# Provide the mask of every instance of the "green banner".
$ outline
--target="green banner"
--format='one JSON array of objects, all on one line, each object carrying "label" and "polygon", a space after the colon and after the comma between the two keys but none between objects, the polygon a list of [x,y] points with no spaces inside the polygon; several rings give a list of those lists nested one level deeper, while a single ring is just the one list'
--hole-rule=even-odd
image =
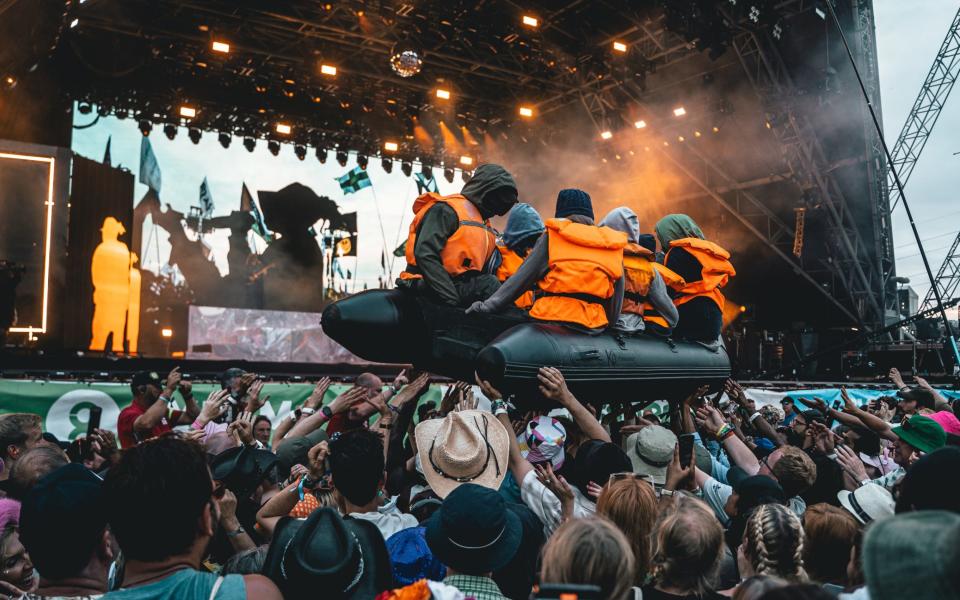
[{"label": "green banner", "polygon": [[[102,410],[101,422],[103,427],[115,431],[119,412],[133,401],[129,384],[113,383],[95,383],[7,379],[0,379],[0,413],[22,412],[37,414],[43,418],[43,429],[65,442],[85,434],[91,406],[99,406]],[[270,397],[259,413],[267,416],[275,424],[304,402],[314,388],[312,383],[265,383],[262,395]],[[194,384],[193,391],[198,403],[202,403],[209,393],[220,387],[216,384]],[[330,385],[323,402],[328,403],[350,386],[345,384]],[[423,395],[423,401],[432,400],[439,404],[443,391],[441,386],[433,386]],[[183,401],[177,392],[174,403],[182,409]]]}]

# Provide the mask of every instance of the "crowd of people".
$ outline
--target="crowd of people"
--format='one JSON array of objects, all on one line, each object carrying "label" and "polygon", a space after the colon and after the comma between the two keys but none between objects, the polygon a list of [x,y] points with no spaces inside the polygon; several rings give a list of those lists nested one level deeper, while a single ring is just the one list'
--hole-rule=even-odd
[{"label": "crowd of people", "polygon": [[[0,595],[7,598],[208,599],[278,598],[477,599],[577,598],[630,599],[871,599],[960,597],[960,447],[958,410],[923,380],[910,387],[893,371],[897,394],[860,407],[844,393],[844,406],[833,409],[817,398],[799,398],[759,409],[732,380],[721,397],[702,388],[658,418],[630,400],[595,406],[573,397],[560,371],[546,366],[539,371],[540,393],[557,406],[546,412],[521,412],[486,381],[450,384],[439,404],[423,400],[431,375],[402,373],[387,384],[368,372],[338,395],[323,377],[304,403],[277,424],[255,414],[264,403],[262,378],[233,368],[222,375],[220,388],[199,403],[176,368],[165,377],[140,372],[130,380],[134,403],[119,415],[116,435],[103,428],[64,447],[30,414],[0,414]],[[175,395],[185,410],[170,410]]]}]

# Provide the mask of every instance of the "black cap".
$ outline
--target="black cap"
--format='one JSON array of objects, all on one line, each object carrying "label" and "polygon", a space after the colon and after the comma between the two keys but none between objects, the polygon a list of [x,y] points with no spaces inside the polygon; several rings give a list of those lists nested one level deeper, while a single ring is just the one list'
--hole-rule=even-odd
[{"label": "black cap", "polygon": [[761,504],[776,503],[785,504],[787,499],[784,491],[777,481],[770,477],[762,475],[756,475],[741,479],[732,487],[739,497],[738,504],[738,510],[748,510]]},{"label": "black cap", "polygon": [[230,381],[236,378],[240,377],[245,374],[245,371],[242,369],[234,367],[235,368],[230,368],[223,372],[220,377],[220,382],[222,387],[226,387]]},{"label": "black cap", "polygon": [[162,380],[157,372],[153,371],[139,371],[134,374],[130,385],[134,388],[145,385],[151,384],[162,388]]},{"label": "black cap", "polygon": [[77,463],[72,463],[64,466],[44,476],[27,494],[21,507],[20,520],[20,540],[29,553],[34,564],[43,577],[55,580],[77,575],[86,565],[101,541],[104,530],[107,526],[107,511],[104,503],[103,480],[88,469]]},{"label": "black cap", "polygon": [[224,486],[234,492],[238,498],[244,498],[250,495],[271,473],[276,466],[278,461],[277,456],[271,452],[246,446],[229,449],[213,457],[210,467],[213,480],[222,482]]}]

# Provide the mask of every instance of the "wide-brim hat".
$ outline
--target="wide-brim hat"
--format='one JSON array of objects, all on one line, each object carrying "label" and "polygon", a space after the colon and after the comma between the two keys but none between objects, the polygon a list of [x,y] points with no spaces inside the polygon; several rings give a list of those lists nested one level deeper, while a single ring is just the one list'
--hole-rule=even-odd
[{"label": "wide-brim hat", "polygon": [[424,476],[430,486],[439,497],[444,498],[461,484],[472,483],[491,489],[498,489],[508,469],[510,441],[508,431],[499,420],[490,413],[476,410],[450,412],[444,419],[432,419],[419,423],[415,430],[415,438]]},{"label": "wide-brim hat", "polygon": [[210,464],[211,473],[213,480],[222,482],[224,486],[234,492],[239,499],[248,496],[272,473],[278,462],[277,456],[272,452],[247,446],[242,446],[229,449],[213,457]]},{"label": "wide-brim hat", "polygon": [[316,510],[306,519],[284,518],[279,522],[261,572],[273,581],[287,600],[310,599],[318,597],[344,599],[370,599],[393,585],[389,556],[381,533],[374,524],[360,519],[343,518],[333,509],[328,507]]},{"label": "wide-brim hat", "polygon": [[650,476],[656,484],[664,484],[667,467],[673,459],[673,455],[677,442],[677,436],[670,430],[658,425],[652,425],[646,427],[628,437],[625,445],[626,452],[630,459],[635,473]]},{"label": "wide-brim hat", "polygon": [[434,556],[443,564],[464,573],[479,575],[499,569],[511,561],[521,544],[523,528],[520,518],[511,510],[499,492],[476,484],[464,484],[452,491],[441,506],[425,525],[427,543]]},{"label": "wide-brim hat", "polygon": [[900,426],[893,427],[891,432],[911,446],[924,453],[930,453],[946,444],[946,433],[939,423],[928,417],[920,415],[913,415],[908,419],[904,420]]},{"label": "wide-brim hat", "polygon": [[874,483],[868,483],[851,491],[843,490],[839,491],[837,495],[840,504],[860,522],[865,525],[880,518],[891,516],[895,513],[895,501],[891,493],[883,487]]}]

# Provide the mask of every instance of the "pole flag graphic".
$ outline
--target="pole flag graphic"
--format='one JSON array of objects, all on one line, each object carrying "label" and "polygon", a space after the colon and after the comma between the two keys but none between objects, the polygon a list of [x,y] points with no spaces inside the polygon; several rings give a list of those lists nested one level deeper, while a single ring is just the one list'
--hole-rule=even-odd
[{"label": "pole flag graphic", "polygon": [[435,178],[431,175],[430,179],[426,179],[425,175],[421,171],[414,174],[416,183],[418,190],[418,195],[422,195],[425,191],[430,192],[439,193],[438,187]]},{"label": "pole flag graphic", "polygon": [[214,209],[214,204],[207,180],[206,176],[199,187],[199,201],[202,218],[207,219],[212,216]]},{"label": "pole flag graphic", "polygon": [[139,182],[144,184],[159,195],[161,190],[161,173],[159,165],[149,140],[148,136],[143,136],[141,141],[140,156]]},{"label": "pole flag graphic", "polygon": [[111,161],[111,147],[112,135],[108,136],[108,140],[106,144],[105,151],[102,163],[108,166],[112,166]]},{"label": "pole flag graphic", "polygon": [[354,193],[366,187],[372,187],[372,183],[366,171],[358,166],[339,178],[336,178],[344,194]]}]

